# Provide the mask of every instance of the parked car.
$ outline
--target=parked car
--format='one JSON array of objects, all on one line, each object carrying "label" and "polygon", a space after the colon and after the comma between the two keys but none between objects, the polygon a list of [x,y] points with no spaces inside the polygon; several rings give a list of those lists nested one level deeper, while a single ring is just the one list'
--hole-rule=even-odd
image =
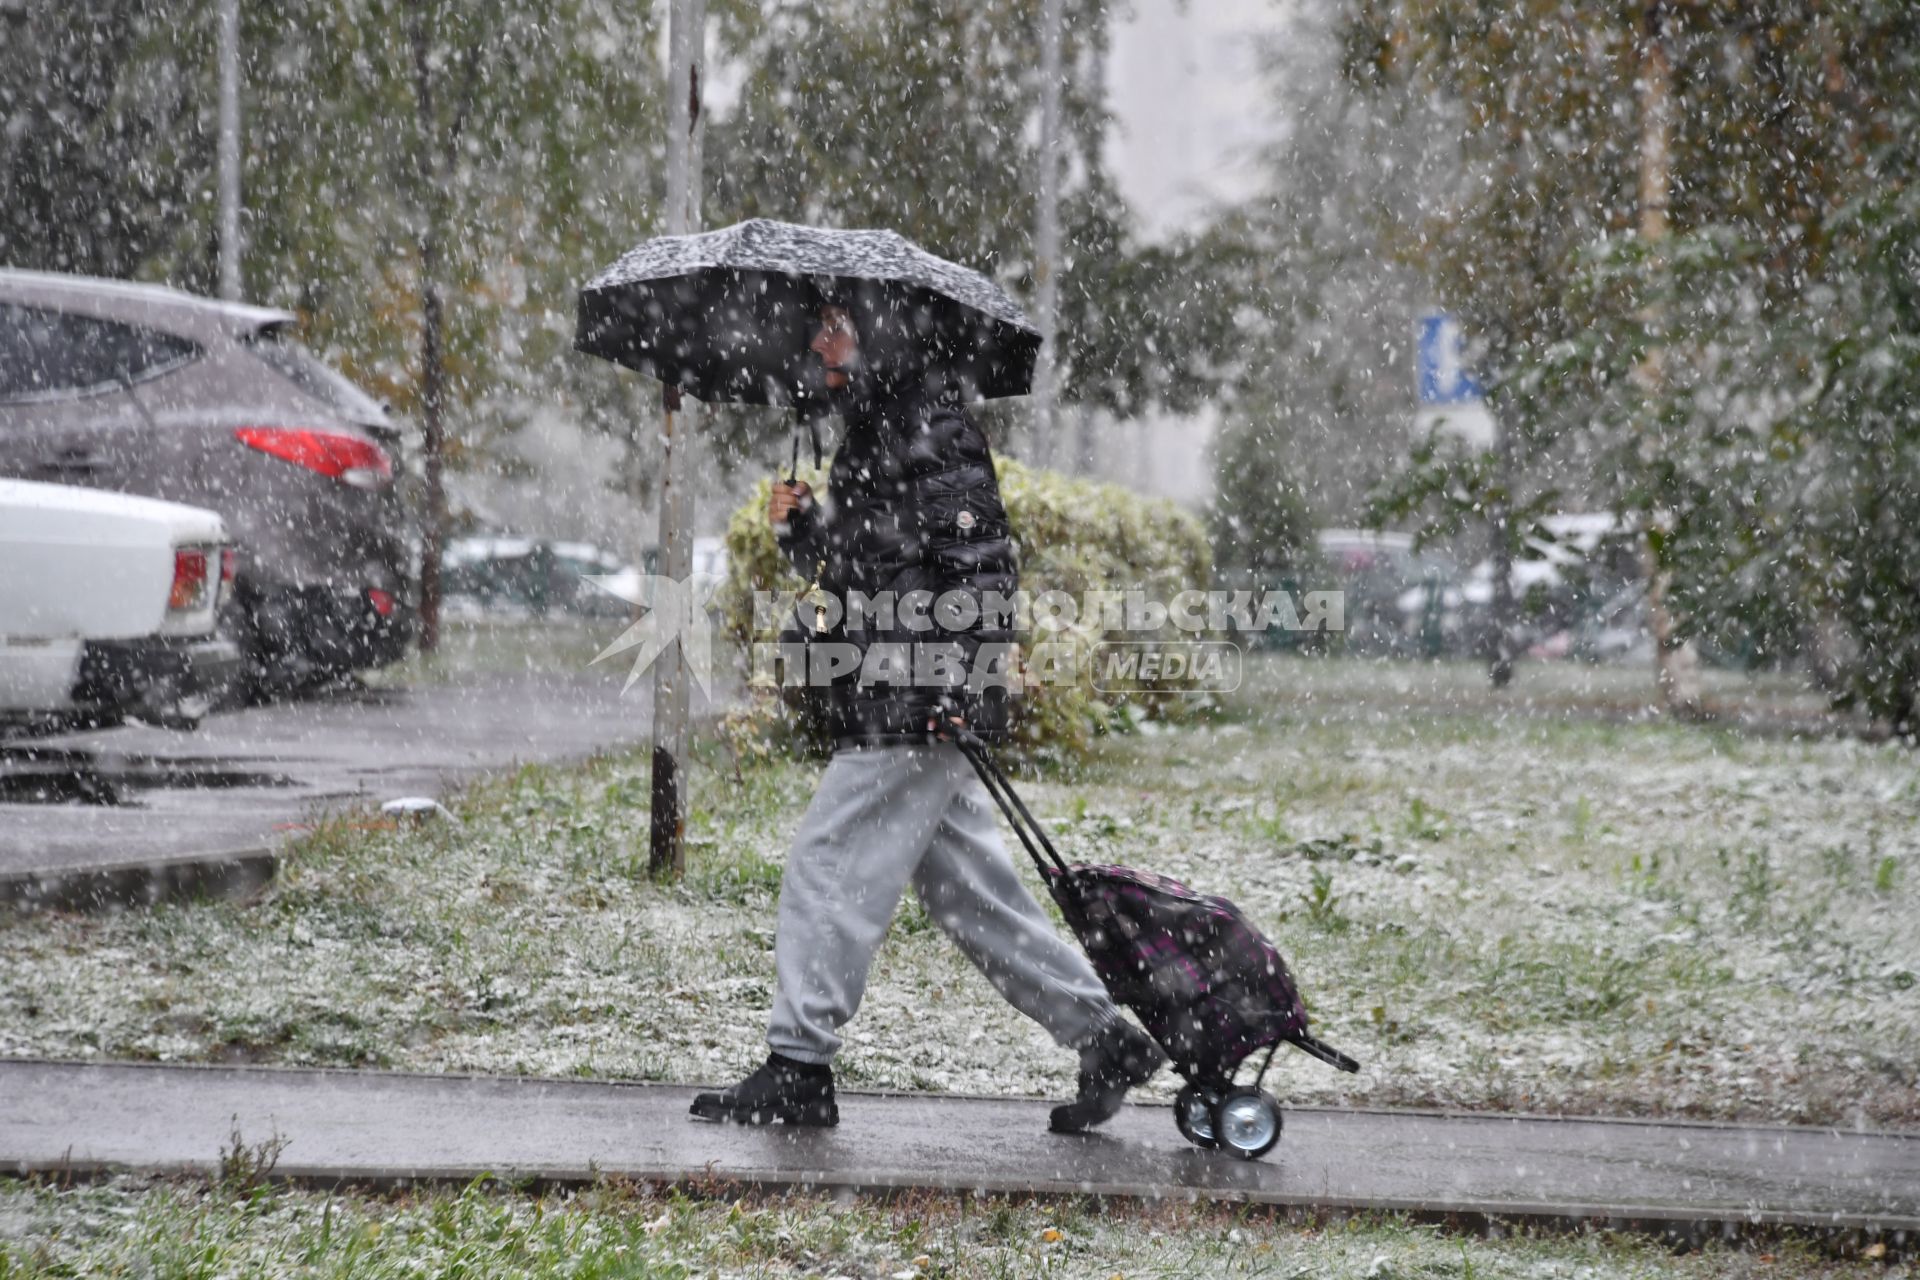
[{"label": "parked car", "polygon": [[59,485],[0,479],[0,734],[115,724],[130,716],[172,727],[193,728],[207,712],[212,696],[237,674],[241,659],[234,645],[217,634],[217,614],[235,579],[235,553],[221,518],[212,511],[162,501]]},{"label": "parked car", "polygon": [[171,289],[64,275],[0,270],[0,475],[138,494],[210,508],[222,514],[240,553],[240,573],[220,625],[244,656],[246,687],[259,694],[298,689],[401,657],[414,631],[414,592],[403,507],[392,483],[399,432],[382,406],[290,339],[288,312],[202,298]]},{"label": "parked car", "polygon": [[[1603,513],[1553,513],[1540,518],[1538,534],[1529,538],[1525,553],[1512,562],[1510,584],[1519,609],[1512,635],[1522,651],[1536,658],[1565,658],[1577,655],[1601,659],[1638,651],[1640,646],[1629,634],[1613,634],[1600,615],[1618,613],[1641,591],[1638,532],[1634,526],[1615,514]],[[1409,622],[1424,610],[1438,609],[1448,635],[1461,637],[1463,652],[1482,653],[1491,639],[1494,568],[1491,559],[1483,559],[1437,594],[1415,587],[1402,593],[1397,604]],[[1630,631],[1635,624],[1629,619],[1618,624]]]},{"label": "parked car", "polygon": [[[583,541],[545,539],[513,534],[480,534],[450,540],[443,552],[443,588],[451,609],[479,616],[545,616],[563,614],[595,618],[625,618],[631,613],[635,600],[646,601],[644,576],[657,572],[658,550],[647,548],[638,567],[613,552]],[[724,541],[715,537],[694,538],[691,549],[692,575],[717,582],[726,576],[727,562]]]},{"label": "parked car", "polygon": [[449,542],[442,553],[442,584],[450,609],[483,617],[544,617],[554,615],[597,617],[624,616],[631,606],[585,580],[588,575],[637,575],[611,553],[584,543],[554,541],[512,534],[466,536]]},{"label": "parked car", "polygon": [[1441,621],[1418,606],[1408,611],[1402,601],[1436,599],[1456,583],[1459,571],[1451,559],[1433,550],[1416,551],[1410,534],[1375,530],[1326,529],[1316,532],[1315,546],[1332,582],[1345,593],[1345,647],[1349,653],[1366,656],[1432,656],[1441,642],[1437,629]]}]

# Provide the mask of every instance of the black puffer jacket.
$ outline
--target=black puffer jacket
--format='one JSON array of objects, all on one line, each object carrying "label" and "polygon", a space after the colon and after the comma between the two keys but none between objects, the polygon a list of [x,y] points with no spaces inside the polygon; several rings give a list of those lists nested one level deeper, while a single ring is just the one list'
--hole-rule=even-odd
[{"label": "black puffer jacket", "polygon": [[[917,390],[844,407],[845,437],[833,459],[826,498],[795,514],[780,545],[799,572],[844,603],[854,591],[871,598],[889,592],[895,607],[891,621],[848,611],[818,641],[862,656],[859,668],[836,677],[824,694],[824,710],[836,740],[845,744],[925,741],[929,711],[942,706],[960,714],[984,737],[1002,737],[1010,725],[1011,615],[993,607],[997,599],[1011,603],[1017,584],[1017,558],[986,437],[958,403]],[[947,592],[972,598],[971,612],[954,596],[947,612],[929,606]],[[795,628],[812,623],[813,609],[802,605]],[[919,609],[912,608],[914,592],[924,592]]]}]

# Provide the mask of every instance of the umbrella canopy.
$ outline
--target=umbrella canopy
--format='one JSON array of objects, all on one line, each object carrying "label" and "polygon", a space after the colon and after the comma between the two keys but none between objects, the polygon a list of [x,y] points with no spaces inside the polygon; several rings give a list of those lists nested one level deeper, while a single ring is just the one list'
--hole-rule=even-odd
[{"label": "umbrella canopy", "polygon": [[987,277],[929,253],[892,231],[838,231],[755,218],[717,231],[647,240],[595,277],[579,293],[575,348],[664,380],[701,400],[808,407],[824,403],[823,371],[808,349],[819,307],[831,301],[852,311],[868,364],[895,380],[921,375],[940,379],[971,399],[1027,394],[1041,337],[1010,297]]}]

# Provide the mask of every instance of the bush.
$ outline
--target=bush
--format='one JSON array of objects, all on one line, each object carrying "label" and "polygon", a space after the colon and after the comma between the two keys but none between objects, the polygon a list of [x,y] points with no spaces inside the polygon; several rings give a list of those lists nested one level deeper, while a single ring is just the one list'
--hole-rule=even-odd
[{"label": "bush", "polygon": [[[1001,459],[997,463],[1001,492],[1020,551],[1021,587],[1032,599],[1047,591],[1065,592],[1078,604],[1089,590],[1140,590],[1163,602],[1185,589],[1205,590],[1211,583],[1211,555],[1206,531],[1199,521],[1165,500],[1149,500],[1117,486],[1095,483]],[[1101,696],[1092,689],[1085,664],[1093,646],[1108,636],[1096,619],[1077,618],[1070,627],[1039,633],[1032,617],[1022,617],[1016,637],[1031,660],[1040,641],[1072,642],[1073,650],[1049,649],[1052,655],[1074,654],[1073,681],[1032,685],[1021,699],[1014,746],[1029,759],[1060,763],[1080,757],[1097,734],[1126,730],[1142,720],[1182,718],[1211,705],[1203,695],[1186,691],[1186,681],[1156,684],[1150,692],[1123,698]],[[774,639],[771,631],[755,633],[752,601],[756,591],[796,592],[808,585],[783,560],[764,516],[771,480],[763,480],[730,519],[726,534],[729,574],[718,595],[724,630],[744,654],[750,644]],[[755,689],[746,707],[728,719],[729,738],[737,752],[752,756],[774,751],[820,754],[828,748],[829,737],[801,711],[783,715],[773,691]],[[1170,625],[1152,634],[1128,633],[1127,639],[1154,642],[1176,636]],[[802,477],[819,488],[823,477],[803,473]]]},{"label": "bush", "polygon": [[1287,461],[1293,442],[1271,423],[1244,419],[1225,423],[1213,443],[1214,498],[1208,513],[1216,569],[1267,587],[1289,578],[1298,579],[1315,557],[1314,522],[1303,495],[1301,482]]}]

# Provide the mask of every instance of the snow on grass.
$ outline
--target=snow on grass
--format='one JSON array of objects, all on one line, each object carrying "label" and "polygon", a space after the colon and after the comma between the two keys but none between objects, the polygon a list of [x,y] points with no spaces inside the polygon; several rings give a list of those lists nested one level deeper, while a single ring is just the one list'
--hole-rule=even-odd
[{"label": "snow on grass", "polygon": [[1363,1278],[1450,1276],[1623,1280],[1658,1277],[1705,1280],[1763,1273],[1786,1280],[1833,1275],[1904,1275],[1906,1268],[1828,1262],[1790,1243],[1765,1256],[1716,1248],[1679,1257],[1651,1243],[1601,1234],[1462,1239],[1390,1219],[1360,1219],[1308,1229],[1263,1211],[1178,1203],[1144,1209],[1079,1200],[1044,1202],[914,1196],[884,1202],[792,1196],[742,1199],[691,1198],[623,1184],[538,1199],[484,1187],[383,1197],[124,1179],[66,1191],[0,1180],[0,1275],[408,1276],[725,1278],[800,1276],[901,1280],[1044,1276],[1061,1278],[1236,1276]]},{"label": "snow on grass", "polygon": [[[1279,1058],[1272,1085],[1283,1099],[1896,1125],[1920,1124],[1920,782],[1910,751],[1849,740],[1761,740],[1718,730],[1459,709],[1418,713],[1282,702],[1222,723],[1114,739],[1078,774],[1022,784],[1072,858],[1146,866],[1236,899],[1289,955],[1323,1037],[1364,1060],[1362,1076],[1343,1076],[1295,1053]],[[460,825],[333,819],[299,847],[257,903],[178,905],[102,917],[27,916],[0,922],[0,1054],[262,1062],[727,1081],[758,1061],[772,978],[772,929],[783,851],[817,777],[813,767],[779,763],[736,776],[723,752],[695,768],[688,879],[663,889],[645,878],[647,771],[640,755],[520,772],[457,797]],[[1005,1006],[910,901],[883,949],[839,1066],[843,1085],[1059,1097],[1072,1089],[1073,1058]]]}]

